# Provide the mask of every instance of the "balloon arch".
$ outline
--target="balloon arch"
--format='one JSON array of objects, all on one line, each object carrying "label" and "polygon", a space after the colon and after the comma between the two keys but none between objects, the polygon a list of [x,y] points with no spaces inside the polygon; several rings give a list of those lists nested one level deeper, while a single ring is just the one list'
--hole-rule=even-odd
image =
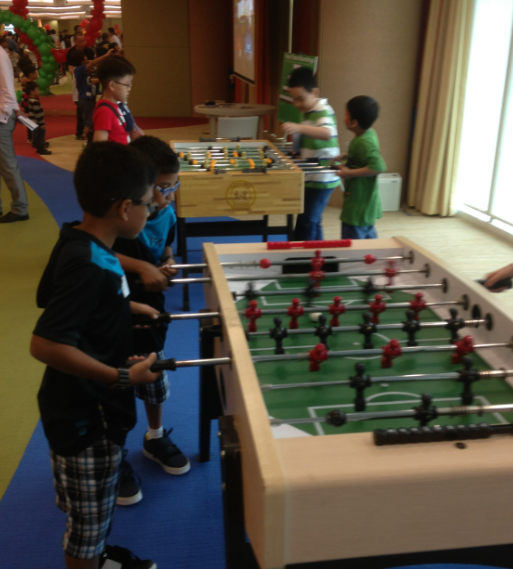
[{"label": "balloon arch", "polygon": [[[7,10],[0,13],[0,24],[12,24],[20,36],[21,41],[28,46],[30,50],[34,52],[38,61],[39,75],[37,82],[42,92],[46,91],[51,83],[60,63],[65,63],[68,49],[58,49],[53,47],[54,41],[52,37],[47,34],[48,25],[44,28],[37,25],[35,21],[28,19],[28,0],[13,0],[13,5]],[[104,15],[104,0],[93,0],[93,6],[90,19],[83,19],[80,25],[83,30],[87,46],[92,46],[102,33]]]}]

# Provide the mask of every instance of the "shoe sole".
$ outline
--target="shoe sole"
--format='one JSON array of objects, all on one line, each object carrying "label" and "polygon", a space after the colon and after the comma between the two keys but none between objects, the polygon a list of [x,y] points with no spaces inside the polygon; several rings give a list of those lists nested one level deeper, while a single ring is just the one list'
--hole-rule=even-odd
[{"label": "shoe sole", "polygon": [[136,495],[129,497],[120,497],[118,496],[116,500],[116,504],[120,506],[127,506],[135,504],[141,501],[143,497],[142,493],[140,490]]},{"label": "shoe sole", "polygon": [[185,466],[179,468],[175,468],[167,466],[160,461],[160,460],[150,453],[143,448],[143,454],[148,458],[158,463],[163,469],[166,473],[173,475],[181,475],[187,473],[191,467],[189,460]]}]

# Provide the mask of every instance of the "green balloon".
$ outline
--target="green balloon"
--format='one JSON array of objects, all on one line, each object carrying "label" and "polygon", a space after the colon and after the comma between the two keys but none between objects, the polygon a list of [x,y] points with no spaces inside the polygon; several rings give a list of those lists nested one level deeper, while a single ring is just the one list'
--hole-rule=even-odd
[{"label": "green balloon", "polygon": [[43,63],[47,63],[48,61],[48,56],[44,56],[41,58]]},{"label": "green balloon", "polygon": [[11,19],[12,23],[16,28],[20,28],[24,21],[22,17],[20,15],[16,14],[14,14]]},{"label": "green balloon", "polygon": [[45,90],[48,86],[50,82],[46,77],[44,77],[40,76],[37,80],[37,83],[40,88],[40,89]]},{"label": "green balloon", "polygon": [[6,10],[3,14],[3,22],[8,24],[12,22],[12,18],[13,14],[8,10]]},{"label": "green balloon", "polygon": [[46,73],[50,75],[54,73],[53,72],[54,70],[52,65],[47,63],[46,63],[44,64],[43,64],[42,68],[45,72]]},{"label": "green balloon", "polygon": [[20,25],[20,30],[22,33],[26,33],[30,27],[28,22],[26,21],[25,20],[21,26]]},{"label": "green balloon", "polygon": [[51,51],[51,50],[48,44],[44,43],[41,43],[38,50],[41,56],[50,55]]},{"label": "green balloon", "polygon": [[46,37],[46,41],[48,44],[53,46],[54,45],[54,41],[52,37],[47,35]]},{"label": "green balloon", "polygon": [[[53,55],[49,55],[48,57],[47,55],[47,61],[50,63],[56,63],[55,57]],[[43,59],[44,61],[44,58]]]},{"label": "green balloon", "polygon": [[17,102],[20,103],[22,102],[22,94],[23,96],[22,90],[17,90],[16,93]]},{"label": "green balloon", "polygon": [[34,45],[36,46],[40,46],[41,44],[41,39],[39,37],[35,37],[37,38],[33,40]]},{"label": "green balloon", "polygon": [[27,34],[30,39],[35,40],[38,36],[37,29],[32,26],[30,26],[27,32]]}]

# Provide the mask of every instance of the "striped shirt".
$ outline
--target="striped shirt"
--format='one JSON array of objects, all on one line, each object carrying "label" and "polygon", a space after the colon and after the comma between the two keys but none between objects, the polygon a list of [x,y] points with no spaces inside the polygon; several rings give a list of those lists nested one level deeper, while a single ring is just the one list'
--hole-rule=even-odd
[{"label": "striped shirt", "polygon": [[[303,134],[300,141],[301,151],[301,158],[317,158],[326,160],[325,164],[328,165],[332,159],[340,155],[336,117],[333,108],[328,104],[327,99],[318,99],[317,103],[312,110],[304,113],[301,124],[311,126],[329,128],[331,137],[327,140],[322,140],[310,137]],[[340,178],[333,174],[305,174],[305,186],[313,188],[323,188],[336,187],[340,185]]]},{"label": "striped shirt", "polygon": [[29,100],[29,118],[40,126],[45,126],[44,116],[44,112],[42,107],[38,98],[34,98],[30,97]]}]

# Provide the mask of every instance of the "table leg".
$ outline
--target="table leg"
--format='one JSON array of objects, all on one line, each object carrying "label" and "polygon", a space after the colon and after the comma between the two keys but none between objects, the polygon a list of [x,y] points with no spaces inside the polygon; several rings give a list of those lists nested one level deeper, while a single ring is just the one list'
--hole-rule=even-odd
[{"label": "table leg", "polygon": [[286,219],[287,233],[287,237],[288,241],[292,241],[293,239],[293,234],[294,226],[293,224],[294,218],[293,214],[287,214]]},{"label": "table leg", "polygon": [[[217,385],[217,380],[214,366],[201,366],[200,371],[199,423],[199,453],[197,458],[199,462],[206,462],[210,460],[210,443],[211,421],[220,417],[223,413],[222,405]],[[209,359],[214,357],[214,344],[215,338],[221,337],[221,327],[218,325],[208,325],[204,324],[201,328],[200,335],[200,359]]]},{"label": "table leg", "polygon": [[241,450],[238,435],[234,425],[233,416],[224,416],[219,418],[219,431],[221,451],[221,466],[223,489],[223,502],[226,569],[259,569],[251,547],[246,541],[244,522],[243,482],[242,477]]},{"label": "table leg", "polygon": [[260,115],[258,118],[258,126],[257,139],[259,140],[263,140],[264,138],[264,115]]},{"label": "table leg", "polygon": [[210,138],[217,138],[217,117],[215,116],[210,116],[209,118],[210,134]]}]

